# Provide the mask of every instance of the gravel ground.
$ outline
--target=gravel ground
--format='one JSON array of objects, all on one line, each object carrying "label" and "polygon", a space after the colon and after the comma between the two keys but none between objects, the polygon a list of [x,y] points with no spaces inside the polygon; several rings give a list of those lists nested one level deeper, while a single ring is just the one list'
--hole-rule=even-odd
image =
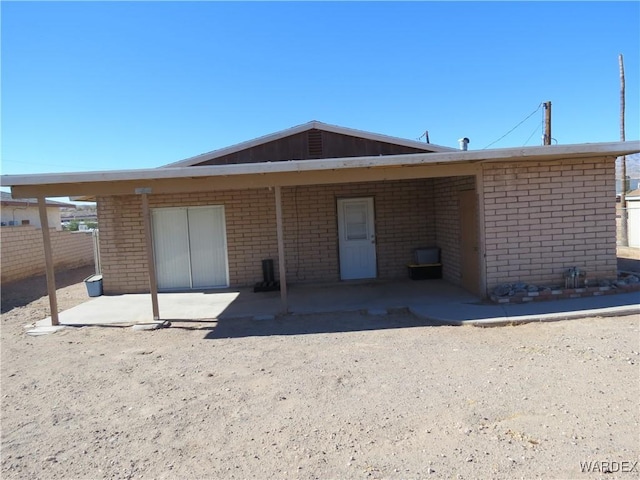
[{"label": "gravel ground", "polygon": [[[1,326],[1,475],[3,479],[192,478],[323,478],[586,478],[638,478],[640,415],[640,319],[636,317],[599,318],[484,329],[472,327],[428,327],[403,312],[383,317],[348,314],[280,318],[274,322],[237,321],[232,325],[213,322],[180,322],[165,330],[135,332],[128,328],[80,327],[41,337],[25,336],[23,325],[42,318],[49,303],[32,288],[22,288],[22,301],[3,290]],[[72,283],[92,273],[70,273],[60,297],[61,309],[88,299],[83,283]],[[580,467],[588,462],[595,473],[583,473]]]}]

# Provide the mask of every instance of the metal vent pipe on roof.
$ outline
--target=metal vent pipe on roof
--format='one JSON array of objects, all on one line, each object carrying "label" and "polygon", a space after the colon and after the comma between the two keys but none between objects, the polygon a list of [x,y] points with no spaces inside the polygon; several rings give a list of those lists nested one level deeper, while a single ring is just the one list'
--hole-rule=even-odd
[{"label": "metal vent pipe on roof", "polygon": [[468,149],[468,143],[471,141],[466,137],[465,137],[458,140],[460,150],[465,151],[469,150]]}]

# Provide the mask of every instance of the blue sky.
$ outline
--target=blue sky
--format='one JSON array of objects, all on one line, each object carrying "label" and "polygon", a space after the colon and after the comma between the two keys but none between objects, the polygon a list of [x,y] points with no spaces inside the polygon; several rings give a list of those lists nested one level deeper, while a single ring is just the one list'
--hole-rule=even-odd
[{"label": "blue sky", "polygon": [[[416,140],[428,129],[432,143],[454,147],[462,135],[471,138],[470,149],[482,149],[505,134],[547,100],[552,102],[552,136],[561,144],[619,140],[619,86],[618,53],[624,54],[627,97],[627,140],[639,139],[640,45],[640,4],[636,2],[494,2],[352,2],[286,2],[282,3],[158,2],[1,2],[2,44],[2,174],[123,169],[156,167],[313,120]],[[492,148],[540,145],[543,113],[542,108]]]}]

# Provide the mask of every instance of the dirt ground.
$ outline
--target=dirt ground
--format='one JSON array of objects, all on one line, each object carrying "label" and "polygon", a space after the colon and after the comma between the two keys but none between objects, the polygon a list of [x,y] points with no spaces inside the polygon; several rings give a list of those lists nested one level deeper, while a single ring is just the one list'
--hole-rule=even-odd
[{"label": "dirt ground", "polygon": [[[636,317],[599,318],[498,328],[430,327],[401,312],[390,316],[330,315],[280,318],[273,322],[181,322],[163,330],[136,332],[129,328],[79,327],[40,337],[25,336],[23,325],[41,319],[49,311],[41,280],[2,291],[1,342],[1,475],[3,479],[157,478],[161,479],[330,478],[638,478],[640,454],[640,319]],[[58,275],[61,310],[88,299],[82,279],[92,273],[82,270]],[[588,466],[596,473],[582,473]]]}]

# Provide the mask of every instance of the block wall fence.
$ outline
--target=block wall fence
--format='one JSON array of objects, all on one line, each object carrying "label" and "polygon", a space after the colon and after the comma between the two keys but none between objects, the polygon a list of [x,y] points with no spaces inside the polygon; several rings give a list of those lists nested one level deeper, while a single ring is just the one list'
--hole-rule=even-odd
[{"label": "block wall fence", "polygon": [[[0,228],[1,260],[1,282],[4,284],[31,277],[45,274],[44,248],[41,228],[30,225],[23,226],[8,226]],[[76,268],[88,265],[93,265],[94,259],[92,234],[88,232],[73,232],[50,229],[51,243],[55,270]]]}]

